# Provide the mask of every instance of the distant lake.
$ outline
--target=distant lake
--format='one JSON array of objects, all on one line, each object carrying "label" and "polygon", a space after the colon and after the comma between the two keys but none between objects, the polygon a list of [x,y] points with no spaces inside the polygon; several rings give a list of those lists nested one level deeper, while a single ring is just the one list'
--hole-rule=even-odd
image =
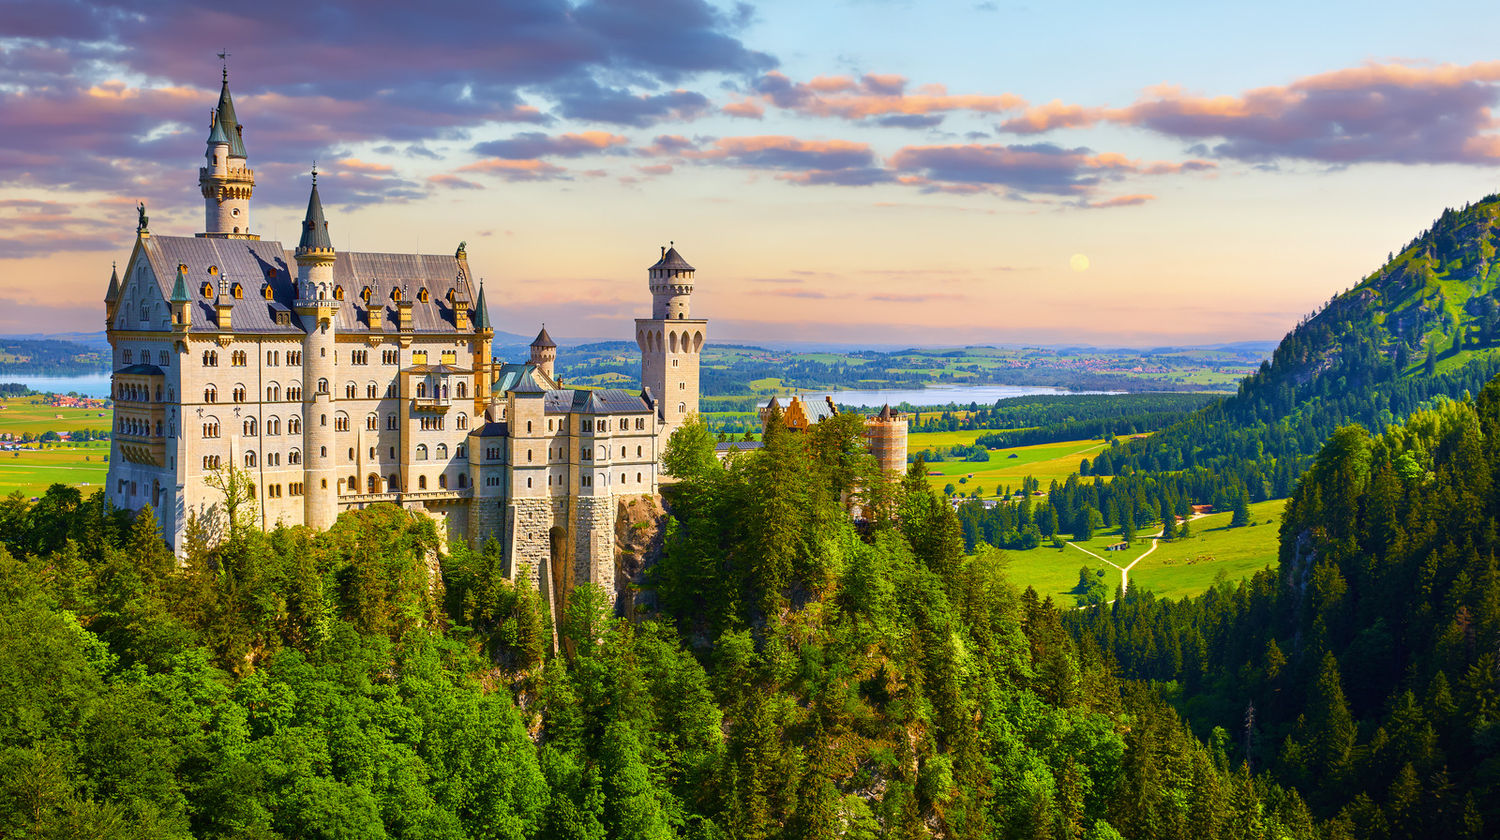
[{"label": "distant lake", "polygon": [[870,408],[877,408],[888,403],[894,407],[904,402],[914,406],[945,406],[951,403],[965,406],[972,402],[982,406],[989,405],[1000,399],[1038,395],[1118,394],[1122,391],[1077,391],[1045,386],[983,385],[947,385],[920,389],[886,389],[802,392],[803,397],[821,398],[825,394],[830,395],[837,404]]},{"label": "distant lake", "polygon": [[111,374],[103,373],[75,376],[40,376],[0,373],[0,383],[21,383],[36,391],[65,394],[75,392],[83,396],[98,398],[106,398],[110,396]]}]

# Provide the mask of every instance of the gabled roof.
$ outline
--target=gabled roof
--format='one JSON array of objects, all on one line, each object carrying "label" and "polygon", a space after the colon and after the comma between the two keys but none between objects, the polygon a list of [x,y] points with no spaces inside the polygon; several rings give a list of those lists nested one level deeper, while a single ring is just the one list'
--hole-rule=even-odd
[{"label": "gabled roof", "polygon": [[544,326],[541,330],[530,346],[534,348],[557,348],[556,343],[551,339]]},{"label": "gabled roof", "polygon": [[691,271],[695,270],[676,250],[674,246],[663,251],[661,259],[650,268],[654,270],[682,270]]},{"label": "gabled roof", "polygon": [[314,172],[308,204],[302,226],[302,232],[297,251],[310,250],[320,250],[329,251],[333,250],[316,182],[316,172]]},{"label": "gabled roof", "polygon": [[405,372],[414,373],[448,375],[468,375],[472,373],[471,370],[448,364],[424,364],[420,365],[414,365],[407,368]]},{"label": "gabled roof", "polygon": [[527,365],[509,388],[506,391],[522,395],[544,395],[548,390],[538,379],[536,370],[532,365]]},{"label": "gabled roof", "polygon": [[[216,112],[215,125],[222,126],[230,146],[229,157],[240,158],[246,158],[247,154],[243,143],[241,127],[237,120],[228,86],[226,69]],[[211,133],[210,142],[214,142]]]},{"label": "gabled roof", "polygon": [[120,285],[118,276],[117,265],[112,264],[112,271],[105,299],[105,303],[112,303],[118,299],[120,292]]},{"label": "gabled roof", "polygon": [[[298,333],[304,332],[293,307],[296,296],[294,255],[276,241],[151,235],[138,244],[149,260],[164,297],[168,297],[179,265],[185,265],[192,288],[213,279],[208,270],[212,265],[231,284],[240,282],[246,295],[236,306],[233,329],[237,332]],[[333,267],[333,284],[345,291],[336,316],[337,329],[344,334],[369,332],[372,318],[383,332],[393,334],[399,332],[399,315],[390,296],[393,284],[406,285],[406,299],[412,302],[412,326],[414,334],[457,333],[456,316],[446,292],[455,289],[469,290],[464,265],[451,255],[388,254],[361,252],[338,252]],[[182,298],[190,303],[192,329],[216,329],[212,303],[193,295]],[[366,285],[372,288],[371,304],[367,306],[360,294]],[[421,303],[416,291],[427,287],[429,300]],[[287,324],[277,324],[279,312],[289,312]],[[273,298],[266,301],[263,291],[269,283]]]},{"label": "gabled roof", "polygon": [[763,442],[759,441],[727,441],[715,443],[715,452],[744,451],[751,451],[763,448]]},{"label": "gabled roof", "polygon": [[561,389],[547,391],[544,404],[544,413],[555,414],[575,413],[592,415],[605,414],[636,414],[649,412],[651,408],[642,396],[622,389]]}]

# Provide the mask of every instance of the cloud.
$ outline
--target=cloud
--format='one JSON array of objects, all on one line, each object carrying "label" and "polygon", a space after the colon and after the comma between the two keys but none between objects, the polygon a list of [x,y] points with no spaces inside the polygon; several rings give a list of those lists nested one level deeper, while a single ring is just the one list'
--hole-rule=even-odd
[{"label": "cloud", "polygon": [[1155,199],[1156,196],[1148,194],[1132,194],[1119,196],[1103,200],[1090,202],[1086,205],[1091,208],[1106,208],[1132,206],[1144,204]]},{"label": "cloud", "polygon": [[629,141],[625,136],[599,131],[588,131],[550,136],[539,132],[529,132],[516,135],[508,139],[485,142],[475,146],[473,151],[482,155],[510,159],[526,159],[546,157],[564,157],[571,158],[604,152],[617,147],[628,145]]},{"label": "cloud", "polygon": [[106,221],[74,215],[74,206],[55,201],[32,199],[0,199],[0,259],[20,259],[43,256],[62,251],[104,251],[118,248],[124,231],[123,226]]},{"label": "cloud", "polygon": [[628,90],[603,87],[589,79],[561,90],[558,96],[559,111],[565,118],[635,127],[645,127],[664,121],[687,122],[705,114],[712,108],[707,97],[698,92],[680,89],[657,93],[634,93]]},{"label": "cloud", "polygon": [[538,159],[524,160],[510,160],[495,158],[489,158],[459,167],[457,172],[463,172],[495,175],[511,182],[556,180],[568,178],[566,169]]},{"label": "cloud", "polygon": [[1285,159],[1340,165],[1370,162],[1410,164],[1452,163],[1489,166],[1500,160],[1500,139],[1491,110],[1500,99],[1500,60],[1462,64],[1373,63],[1307,76],[1285,85],[1260,87],[1235,95],[1207,96],[1190,94],[1171,84],[1148,89],[1134,104],[1121,108],[1089,107],[1054,102],[1032,108],[1001,125],[1003,131],[1037,133],[1060,128],[1086,127],[1102,122],[1133,126],[1177,139],[1198,142],[1206,154],[1264,165]]},{"label": "cloud", "polygon": [[774,169],[808,169],[827,170],[869,167],[876,161],[875,155],[867,143],[841,140],[805,140],[783,135],[760,135],[721,138],[714,141],[708,148],[684,152],[684,156],[700,160],[720,160],[743,166]]},{"label": "cloud", "polygon": [[467,180],[451,174],[438,174],[427,177],[427,182],[436,187],[443,187],[451,189],[458,189],[471,190],[484,189],[483,185],[473,181]]},{"label": "cloud", "polygon": [[949,94],[943,85],[926,85],[908,94],[906,78],[898,75],[866,74],[858,78],[843,76],[818,77],[806,83],[797,83],[778,71],[771,71],[761,76],[754,85],[754,92],[766,103],[807,116],[836,117],[853,120],[891,116],[910,117],[956,111],[999,113],[1025,107],[1025,100],[1013,94]]},{"label": "cloud", "polygon": [[927,190],[968,194],[1006,189],[1011,198],[1037,195],[1088,197],[1102,184],[1136,174],[1164,174],[1212,169],[1216,164],[1204,161],[1142,163],[1119,153],[1095,153],[1086,147],[1066,148],[1050,144],[1003,145],[999,144],[906,146],[888,160],[889,167],[900,173],[899,182]]},{"label": "cloud", "polygon": [[725,105],[720,109],[723,113],[735,117],[755,119],[762,119],[766,110],[763,105],[753,100],[739,100]]}]

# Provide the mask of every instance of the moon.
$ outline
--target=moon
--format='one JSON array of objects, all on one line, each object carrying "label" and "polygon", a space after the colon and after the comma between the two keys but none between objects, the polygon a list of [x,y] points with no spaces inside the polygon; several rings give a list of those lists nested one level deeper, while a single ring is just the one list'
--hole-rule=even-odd
[{"label": "moon", "polygon": [[1073,254],[1069,260],[1069,265],[1072,270],[1076,272],[1083,272],[1088,270],[1091,264],[1089,257],[1083,254]]}]

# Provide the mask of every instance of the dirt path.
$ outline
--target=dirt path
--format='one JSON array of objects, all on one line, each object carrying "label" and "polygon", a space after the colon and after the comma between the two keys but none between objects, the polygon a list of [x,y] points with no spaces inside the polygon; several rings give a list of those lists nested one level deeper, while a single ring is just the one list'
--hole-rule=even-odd
[{"label": "dirt path", "polygon": [[[1121,574],[1120,590],[1122,594],[1128,591],[1129,583],[1129,571],[1158,548],[1162,534],[1162,530],[1158,530],[1155,534],[1150,535],[1151,545],[1147,550],[1133,560],[1129,565],[1122,567],[1106,558],[1089,550],[1070,542],[1065,543],[1119,570]],[[1207,514],[1193,514],[1188,517],[1188,521],[1202,517]],[[1105,603],[1114,603],[1112,600]]]}]

